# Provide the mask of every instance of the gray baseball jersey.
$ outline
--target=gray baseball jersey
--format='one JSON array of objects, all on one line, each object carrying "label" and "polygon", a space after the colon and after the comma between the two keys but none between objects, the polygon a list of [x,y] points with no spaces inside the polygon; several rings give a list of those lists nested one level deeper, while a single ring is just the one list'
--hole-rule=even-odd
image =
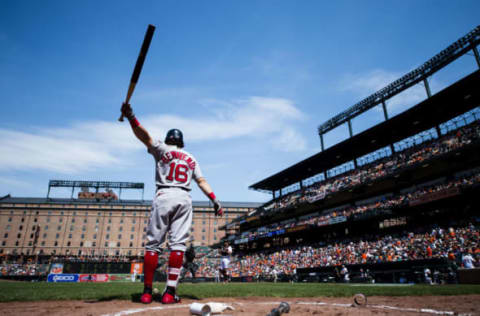
[{"label": "gray baseball jersey", "polygon": [[187,242],[189,238],[193,212],[192,207],[191,196],[189,195],[191,180],[201,178],[202,174],[198,163],[191,154],[175,146],[168,145],[161,141],[157,141],[149,151],[154,156],[156,165],[156,181],[157,189],[155,198],[153,201],[147,232],[147,240],[146,249],[151,251],[162,252],[162,245],[165,241],[168,233],[168,240],[169,248],[174,251],[185,251]]},{"label": "gray baseball jersey", "polygon": [[169,187],[179,187],[187,190],[191,190],[190,186],[192,178],[195,179],[202,177],[202,172],[195,158],[189,153],[175,146],[168,145],[161,141],[157,141],[149,151],[154,156],[156,165],[156,185],[162,187],[166,186]]}]

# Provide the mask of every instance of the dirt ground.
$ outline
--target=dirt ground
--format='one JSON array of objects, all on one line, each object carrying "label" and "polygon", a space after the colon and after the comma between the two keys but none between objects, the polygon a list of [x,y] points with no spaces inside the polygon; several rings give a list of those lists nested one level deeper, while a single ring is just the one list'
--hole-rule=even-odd
[{"label": "dirt ground", "polygon": [[202,303],[213,302],[227,303],[235,308],[235,310],[226,310],[222,313],[217,315],[230,316],[245,315],[258,315],[265,316],[274,308],[278,307],[280,302],[288,302],[290,306],[290,311],[288,315],[333,315],[337,316],[346,315],[362,316],[367,315],[480,315],[480,295],[465,295],[461,296],[434,296],[412,297],[368,297],[366,307],[353,306],[353,298],[328,298],[324,297],[312,298],[290,298],[286,299],[278,298],[253,297],[243,298],[215,298],[200,300],[184,299],[181,303],[173,305],[163,305],[157,302],[147,305],[136,302],[115,300],[109,301],[52,301],[0,303],[0,315],[24,316],[43,315],[47,316],[60,315],[76,316],[85,315],[107,315],[111,316],[132,315],[139,316],[166,315],[185,316],[190,315],[189,306],[192,302]]}]

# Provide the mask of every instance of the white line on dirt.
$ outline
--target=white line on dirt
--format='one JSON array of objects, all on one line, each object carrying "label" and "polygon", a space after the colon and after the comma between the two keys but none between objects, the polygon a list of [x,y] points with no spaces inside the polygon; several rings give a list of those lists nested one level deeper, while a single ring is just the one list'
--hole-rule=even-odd
[{"label": "white line on dirt", "polygon": [[439,315],[454,315],[455,313],[456,312],[450,311],[440,311],[432,309],[428,309],[420,308],[422,309],[408,308],[402,308],[390,306],[380,305],[370,305],[369,307],[375,308],[386,309],[394,310],[407,311],[418,312],[423,313],[427,313]]},{"label": "white line on dirt", "polygon": [[[426,313],[434,314],[439,315],[455,315],[455,312],[451,311],[440,311],[432,309],[428,309],[406,308],[398,307],[383,305],[367,305],[366,308],[372,308],[383,309],[403,311],[409,312]],[[297,302],[294,304],[305,305],[320,305],[325,306],[325,305],[345,307],[352,307],[352,304],[327,303],[321,302]],[[364,307],[359,307],[362,308]]]},{"label": "white line on dirt", "polygon": [[111,314],[105,314],[100,316],[120,316],[127,315],[144,312],[147,311],[159,310],[176,309],[180,308],[189,307],[189,305],[187,305],[183,304],[183,305],[160,306],[141,308],[131,309]]},{"label": "white line on dirt", "polygon": [[[429,314],[442,315],[455,315],[455,312],[451,311],[441,311],[432,309],[416,308],[406,308],[383,305],[368,305],[365,307],[358,307],[361,308],[371,308],[389,310],[395,310],[409,312],[425,313]],[[174,309],[187,308],[191,305],[182,305],[160,306],[141,308],[131,309],[110,314],[105,314],[100,316],[121,316],[144,312],[146,311],[161,310]],[[289,304],[296,305],[308,305],[327,306],[348,307],[352,307],[352,304],[331,303],[319,302],[295,302]],[[277,305],[281,303],[276,301],[274,302],[263,302],[249,303],[247,304],[264,305]],[[244,305],[244,303],[238,302],[232,302],[233,304]]]}]

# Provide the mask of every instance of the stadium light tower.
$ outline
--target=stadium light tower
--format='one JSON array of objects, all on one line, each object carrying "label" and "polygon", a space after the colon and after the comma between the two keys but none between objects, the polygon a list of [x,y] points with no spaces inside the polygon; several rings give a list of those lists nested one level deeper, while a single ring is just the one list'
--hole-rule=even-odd
[{"label": "stadium light tower", "polygon": [[477,27],[423,64],[390,84],[325,122],[318,127],[318,132],[320,137],[321,149],[323,152],[325,148],[323,135],[344,123],[348,123],[350,136],[353,136],[351,125],[351,120],[366,111],[382,103],[385,120],[388,120],[389,115],[386,106],[385,101],[413,86],[423,81],[428,99],[432,96],[428,81],[428,78],[438,71],[472,50],[477,64],[480,69],[480,55],[477,48],[480,42],[480,26]]},{"label": "stadium light tower", "polygon": [[98,193],[99,188],[114,189],[119,189],[119,199],[121,199],[121,195],[122,189],[131,189],[142,190],[142,201],[144,198],[144,183],[120,182],[96,181],[81,181],[59,180],[50,180],[49,183],[47,195],[47,199],[49,198],[51,189],[53,187],[64,187],[72,189],[71,194],[71,198],[72,200],[75,188],[95,188],[96,192]]}]

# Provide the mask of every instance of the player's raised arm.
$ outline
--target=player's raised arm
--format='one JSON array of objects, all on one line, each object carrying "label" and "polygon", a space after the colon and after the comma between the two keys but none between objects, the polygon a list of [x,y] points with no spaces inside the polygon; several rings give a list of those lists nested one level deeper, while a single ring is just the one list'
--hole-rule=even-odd
[{"label": "player's raised arm", "polygon": [[136,118],[130,105],[131,104],[123,103],[121,110],[123,116],[127,118],[129,121],[133,132],[138,139],[143,143],[144,143],[147,148],[150,148],[153,144],[153,140],[150,136],[147,130],[142,126],[140,124]]},{"label": "player's raised arm", "polygon": [[223,209],[219,201],[216,197],[211,187],[205,178],[201,177],[199,179],[195,178],[196,181],[199,187],[202,191],[212,202],[214,204],[215,216],[220,216],[220,218],[223,214]]}]

